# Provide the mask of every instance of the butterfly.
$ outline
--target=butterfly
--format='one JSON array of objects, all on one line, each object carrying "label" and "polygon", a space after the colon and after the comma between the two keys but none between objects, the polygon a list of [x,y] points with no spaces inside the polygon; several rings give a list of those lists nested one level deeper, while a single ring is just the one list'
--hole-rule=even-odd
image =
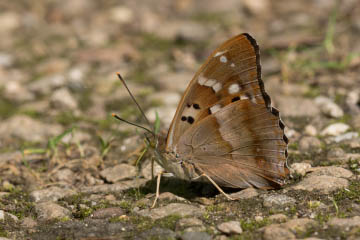
[{"label": "butterfly", "polygon": [[[167,134],[156,134],[152,131],[148,130],[152,135],[149,140],[152,144],[156,157],[156,161],[168,172],[181,179],[193,181],[205,181],[210,182],[223,194],[229,199],[233,199],[223,191],[221,187],[236,188],[246,188],[253,187],[261,189],[272,189],[281,187],[289,173],[287,165],[287,148],[288,140],[284,133],[285,126],[280,118],[278,110],[271,106],[271,99],[265,91],[263,82],[261,78],[260,51],[255,39],[246,33],[242,33],[226,41],[213,51],[206,61],[197,72],[191,81],[181,99]],[[153,208],[159,195],[161,172],[158,176],[156,195]]]}]

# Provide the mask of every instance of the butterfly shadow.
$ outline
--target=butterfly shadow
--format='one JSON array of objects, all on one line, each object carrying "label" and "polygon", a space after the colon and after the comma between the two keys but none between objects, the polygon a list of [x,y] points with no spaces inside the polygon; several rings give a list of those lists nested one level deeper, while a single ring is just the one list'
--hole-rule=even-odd
[{"label": "butterfly shadow", "polygon": [[[175,195],[186,199],[190,201],[201,197],[212,198],[221,193],[210,183],[202,182],[192,182],[184,180],[174,177],[162,177],[160,184],[160,194],[165,192],[169,192]],[[156,193],[156,179],[147,181],[144,186],[139,189],[143,194]],[[225,191],[228,193],[239,191],[238,189],[231,189],[226,188]]]}]

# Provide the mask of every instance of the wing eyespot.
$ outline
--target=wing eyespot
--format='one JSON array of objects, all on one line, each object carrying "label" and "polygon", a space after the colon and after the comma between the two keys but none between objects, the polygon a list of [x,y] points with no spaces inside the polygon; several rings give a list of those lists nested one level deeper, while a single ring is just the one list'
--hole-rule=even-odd
[{"label": "wing eyespot", "polygon": [[187,119],[187,117],[183,116],[181,117],[181,121],[186,121]]}]

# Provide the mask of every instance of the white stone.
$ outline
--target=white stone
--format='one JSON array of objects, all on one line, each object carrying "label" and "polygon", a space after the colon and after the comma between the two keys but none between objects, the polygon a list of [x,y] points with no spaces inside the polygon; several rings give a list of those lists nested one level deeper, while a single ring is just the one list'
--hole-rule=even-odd
[{"label": "white stone", "polygon": [[42,202],[44,203],[39,203],[35,205],[35,210],[37,214],[39,219],[44,220],[53,220],[60,219],[71,216],[71,212],[67,209],[55,203],[51,202]]},{"label": "white stone", "polygon": [[286,221],[288,217],[284,214],[279,213],[277,214],[276,214],[269,216],[269,220],[273,222],[284,222]]},{"label": "white stone", "polygon": [[356,105],[360,99],[360,92],[357,88],[356,90],[350,91],[347,96],[346,101],[347,104],[350,105]]},{"label": "white stone", "polygon": [[14,116],[1,122],[0,123],[0,137],[4,136],[8,136],[20,138],[28,141],[35,142],[39,142],[47,140],[50,137],[58,135],[63,132],[62,126],[57,124],[47,124],[37,120],[31,118],[25,115],[18,115],[18,114]]},{"label": "white stone", "polygon": [[2,210],[0,210],[0,220],[4,220],[5,218],[5,212]]},{"label": "white stone", "polygon": [[52,75],[48,75],[41,78],[35,81],[33,81],[28,85],[28,89],[33,92],[37,94],[44,95],[50,94],[55,89],[62,87],[66,84],[66,79],[64,75],[62,74],[54,74]]},{"label": "white stone", "polygon": [[283,194],[269,194],[271,195],[266,195],[264,198],[263,205],[266,207],[283,206],[288,205],[292,205],[296,203],[296,200],[293,198]]},{"label": "white stone", "polygon": [[312,125],[307,125],[305,128],[305,134],[311,136],[316,136],[317,134],[318,133],[316,128]]},{"label": "white stone", "polygon": [[1,25],[0,32],[3,33],[14,30],[15,29],[19,27],[21,22],[21,18],[20,15],[16,14],[15,12],[9,11],[3,11],[0,15],[0,19]]},{"label": "white stone", "polygon": [[246,188],[248,189],[241,190],[241,191],[230,194],[230,197],[234,199],[248,199],[253,198],[259,195],[258,191],[256,189],[252,188]]},{"label": "white stone", "polygon": [[249,0],[244,0],[240,2],[250,11],[250,12],[256,16],[260,16],[266,14],[271,5],[271,1],[267,0],[259,0],[255,1]]},{"label": "white stone", "polygon": [[[14,60],[14,59],[13,55],[8,54],[3,52],[0,52],[0,66],[5,67],[9,67],[13,64]],[[10,81],[9,83],[11,83]]]},{"label": "white stone", "polygon": [[342,141],[354,139],[359,137],[359,133],[357,132],[350,132],[340,135],[337,136],[333,138],[333,141],[337,143]]},{"label": "white stone", "polygon": [[335,123],[326,127],[321,133],[322,136],[330,135],[331,136],[336,136],[346,132],[346,131],[350,128],[349,125],[342,123]]},{"label": "white stone", "polygon": [[21,83],[17,81],[9,81],[5,86],[3,94],[4,97],[11,101],[20,102],[24,102],[31,101],[35,99],[35,95],[31,92]]},{"label": "white stone", "polygon": [[320,108],[321,112],[328,116],[335,118],[339,118],[343,116],[344,114],[343,110],[335,103],[330,99],[326,97],[322,96],[318,96],[320,97],[315,98],[315,102]]},{"label": "white stone", "polygon": [[118,164],[118,165],[111,167],[105,169],[100,172],[100,176],[104,178],[109,182],[117,182],[117,181],[126,179],[133,178],[135,177],[137,172],[136,167],[133,166],[128,164]]},{"label": "white stone", "polygon": [[236,221],[228,221],[230,222],[225,222],[220,224],[217,226],[218,230],[224,233],[229,234],[241,234],[243,231],[241,227],[240,222]]},{"label": "white stone", "polygon": [[113,184],[103,184],[91,186],[87,186],[81,187],[80,191],[83,193],[89,193],[87,194],[94,193],[98,194],[100,193],[104,193],[108,194],[110,192],[118,192],[127,190],[133,188],[137,188],[145,184],[148,180],[140,178],[138,178],[134,180],[121,181]]},{"label": "white stone", "polygon": [[299,133],[293,129],[286,127],[284,131],[285,131],[285,135],[289,138],[292,138],[298,135],[299,135]]},{"label": "white stone", "polygon": [[144,209],[137,212],[137,214],[142,215],[140,216],[150,217],[154,220],[162,218],[171,215],[179,215],[180,217],[191,216],[201,216],[204,212],[204,210],[195,206],[187,204],[181,203],[170,203],[170,204],[160,207],[153,209]]},{"label": "white stone", "polygon": [[113,21],[119,23],[129,23],[129,22],[133,21],[134,15],[133,11],[130,8],[122,6],[116,6],[111,9],[110,16]]},{"label": "white stone", "polygon": [[341,218],[332,218],[328,223],[331,227],[344,229],[348,228],[348,229],[356,227],[360,227],[360,216],[355,216],[351,218],[345,218],[347,219]]},{"label": "white stone", "polygon": [[308,177],[317,176],[329,176],[341,178],[350,178],[354,175],[351,171],[344,168],[339,167],[335,166],[329,166],[325,167],[315,167],[310,170],[312,171],[309,175],[308,173]]},{"label": "white stone", "polygon": [[65,109],[70,110],[74,110],[76,109],[78,105],[76,100],[69,91],[65,88],[61,88],[61,89],[56,90],[52,95],[50,100],[52,105],[57,108]]},{"label": "white stone", "polygon": [[37,190],[31,192],[30,195],[35,202],[58,201],[57,200],[59,199],[67,196],[74,195],[77,193],[73,190],[60,188],[55,186],[48,188]]},{"label": "white stone", "polygon": [[349,183],[349,181],[343,178],[340,178],[331,176],[327,176],[321,175],[323,176],[310,176],[305,178],[300,182],[292,187],[291,188],[291,189],[298,190],[303,190],[311,192],[312,191],[318,191],[321,193],[327,194],[336,190],[343,188],[348,187]]},{"label": "white stone", "polygon": [[296,236],[289,230],[279,226],[278,224],[272,224],[270,225],[265,227],[263,237],[264,240],[295,240],[296,238]]},{"label": "white stone", "polygon": [[152,179],[152,176],[156,177],[159,173],[164,172],[164,170],[155,160],[153,167],[150,165],[152,165],[150,161],[146,161],[146,163],[144,163],[144,167],[143,165],[141,171],[142,177],[143,175],[145,179]]},{"label": "white stone", "polygon": [[290,170],[291,174],[295,173],[302,176],[305,176],[307,172],[311,169],[311,164],[307,163],[295,163],[291,165]]}]

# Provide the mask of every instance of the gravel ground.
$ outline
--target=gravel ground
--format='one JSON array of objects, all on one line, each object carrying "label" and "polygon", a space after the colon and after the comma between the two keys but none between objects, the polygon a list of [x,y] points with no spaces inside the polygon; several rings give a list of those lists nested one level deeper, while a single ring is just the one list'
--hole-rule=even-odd
[{"label": "gravel ground", "polygon": [[[360,3],[356,0],[271,1],[163,0],[103,1],[87,0],[42,0],[32,1],[19,0],[0,2],[0,212],[0,239],[272,239],[360,239],[360,44]],[[159,114],[163,129],[167,129],[182,93],[198,68],[213,49],[225,40],[246,31],[256,38],[260,46],[265,86],[287,127],[286,133],[290,141],[288,162],[291,169],[291,175],[283,189],[268,191],[253,189],[225,191],[240,200],[228,201],[210,185],[187,182],[165,176],[161,183],[161,196],[155,209],[149,209],[154,198],[155,182],[151,176],[150,153],[144,154],[141,164],[135,164],[145,147],[141,132],[112,118],[110,113],[116,113],[128,120],[143,124],[141,116],[124,88],[116,77],[116,72],[120,72],[150,119],[154,122],[156,110]],[[155,172],[161,171],[160,166],[155,166]]]}]

